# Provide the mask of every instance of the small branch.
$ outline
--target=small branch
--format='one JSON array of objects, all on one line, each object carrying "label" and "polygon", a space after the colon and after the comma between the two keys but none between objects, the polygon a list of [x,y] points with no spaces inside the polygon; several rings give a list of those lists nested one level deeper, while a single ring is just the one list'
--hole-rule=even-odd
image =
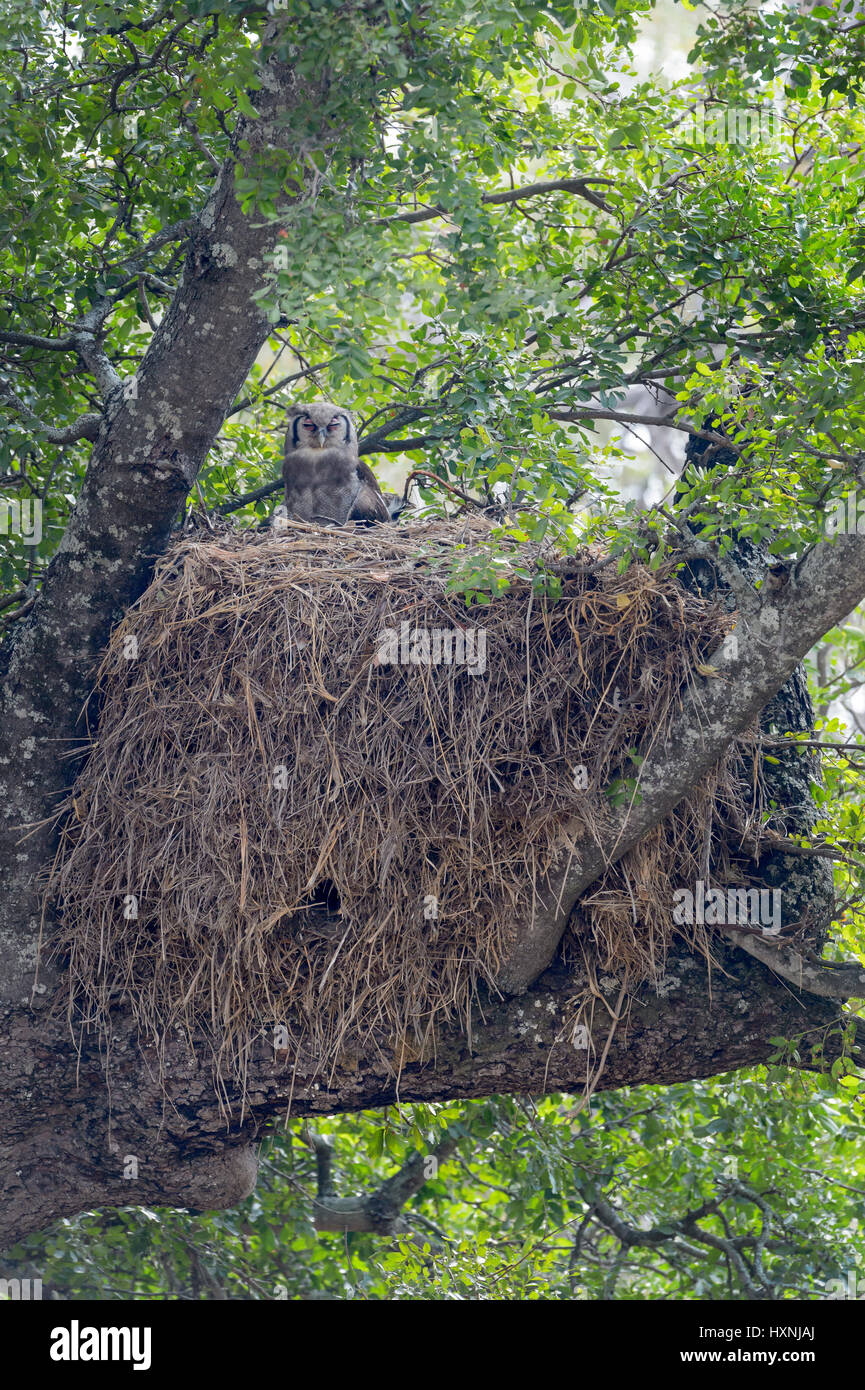
[{"label": "small branch", "polygon": [[329,359],[324,362],[312,365],[283,377],[265,391],[254,397],[248,395],[234,405],[228,413],[228,418],[278,393],[285,385],[308,376],[311,376],[329,366],[334,359]]},{"label": "small branch", "polygon": [[0,384],[0,398],[36,433],[48,443],[59,445],[67,445],[82,439],[93,441],[97,438],[102,422],[102,416],[96,413],[89,413],[81,416],[69,425],[64,427],[53,427],[46,424],[6,386]]},{"label": "small branch", "polygon": [[329,1140],[322,1136],[309,1132],[309,1142],[315,1151],[317,1170],[317,1196],[319,1201],[329,1200],[333,1195],[333,1182],[332,1169],[333,1149]]},{"label": "small branch", "polygon": [[457,1146],[457,1137],[448,1133],[430,1153],[413,1152],[402,1167],[369,1195],[344,1198],[333,1196],[332,1160],[333,1152],[328,1141],[311,1133],[307,1141],[315,1151],[317,1164],[317,1190],[313,1217],[315,1228],[320,1231],[355,1232],[370,1232],[380,1235],[390,1235],[406,1231],[409,1225],[402,1214],[402,1208],[430,1180],[426,1170],[430,1158],[438,1162],[449,1158]]},{"label": "small branch", "polygon": [[153,317],[146,292],[145,279],[144,274],[140,274],[137,278],[138,290],[138,296],[147,322],[152,331],[156,333],[158,325]]},{"label": "small branch", "polygon": [[616,1238],[624,1248],[661,1246],[676,1239],[676,1228],[682,1229],[688,1224],[717,1210],[719,1201],[705,1203],[696,1210],[675,1221],[671,1219],[663,1228],[655,1227],[644,1230],[625,1221],[612,1206],[601,1198],[597,1198],[592,1204],[592,1213]]},{"label": "small branch", "polygon": [[182,128],[191,136],[192,140],[215,174],[219,173],[221,169],[221,164],[205,143],[195,123],[189,117],[181,119]]},{"label": "small branch", "polygon": [[226,515],[274,494],[283,489],[284,485],[282,479],[275,479],[253,491],[236,499],[219,504],[215,511],[222,515]]},{"label": "small branch", "polygon": [[823,961],[811,953],[800,953],[783,941],[772,940],[758,933],[746,933],[730,927],[723,929],[724,936],[750,955],[769,967],[778,975],[801,991],[832,999],[865,998],[865,970],[857,962],[844,962],[836,963]]},{"label": "small branch", "polygon": [[137,271],[140,264],[150,259],[152,254],[171,242],[186,240],[198,226],[197,218],[188,218],[168,225],[147,242],[140,250],[129,255],[114,263],[114,268],[125,268],[133,272]]},{"label": "small branch", "polygon": [[22,347],[33,347],[41,350],[62,351],[70,351],[75,349],[75,333],[69,333],[61,338],[51,338],[34,334],[11,331],[0,331],[0,344]]},{"label": "small branch", "polygon": [[425,448],[429,445],[438,441],[442,436],[417,436],[392,440],[380,438],[374,444],[362,438],[359,443],[359,453],[362,455],[370,453],[392,453],[416,451]]},{"label": "small branch", "polygon": [[113,306],[110,300],[100,298],[80,320],[73,333],[74,348],[86,368],[94,377],[103,396],[107,396],[122,384],[122,379],[111,362],[102,345],[101,335],[105,321]]},{"label": "small branch", "polygon": [[35,597],[29,599],[6,616],[0,623],[0,632],[4,631],[14,623],[24,616],[33,608],[35,601]]},{"label": "small branch", "polygon": [[[561,191],[576,194],[604,212],[609,212],[610,208],[600,196],[591,192],[589,185],[594,184],[615,186],[615,181],[607,178],[593,177],[582,179],[566,179],[543,181],[517,188],[484,194],[481,200],[484,204],[498,205],[516,203],[524,199]],[[376,220],[373,225],[389,225],[397,223],[415,224],[450,215],[447,209],[439,205],[397,214]]]},{"label": "small branch", "polygon": [[483,505],[477,498],[473,498],[464,492],[442,479],[428,469],[415,469],[408,474],[402,499],[406,500],[410,483],[417,478],[424,477],[432,480],[436,485],[444,488],[463,502],[475,508],[479,508]]}]

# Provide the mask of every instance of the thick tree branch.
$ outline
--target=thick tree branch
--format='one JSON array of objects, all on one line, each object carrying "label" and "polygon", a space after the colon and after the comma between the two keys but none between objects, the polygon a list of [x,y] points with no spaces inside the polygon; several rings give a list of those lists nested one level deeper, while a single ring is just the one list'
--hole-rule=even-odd
[{"label": "thick tree branch", "polygon": [[163,228],[145,243],[143,247],[120,260],[117,264],[124,267],[133,268],[151,258],[153,254],[164,246],[173,242],[184,241],[192,237],[198,226],[197,218],[186,218],[170,224]]},{"label": "thick tree branch", "polygon": [[612,817],[609,834],[603,847],[575,839],[563,844],[560,862],[538,893],[532,920],[516,926],[511,950],[497,981],[504,992],[519,992],[539,976],[553,958],[573,907],[592,882],[671,812],[776,693],[809,649],[832,627],[849,614],[865,594],[865,536],[847,535],[817,545],[805,558],[783,593],[766,597],[753,617],[739,616],[737,656],[728,658],[723,644],[706,665],[717,674],[710,678],[697,676],[666,746],[646,746],[638,780],[637,799]]},{"label": "thick tree branch", "polygon": [[94,377],[103,395],[107,396],[121,384],[121,378],[102,347],[101,336],[105,321],[112,308],[112,301],[103,298],[98,300],[75,324],[71,330],[61,338],[53,339],[35,335],[0,331],[0,344],[6,344],[58,351],[75,351],[85,367]]},{"label": "thick tree branch", "polygon": [[37,348],[41,350],[64,351],[75,350],[75,335],[72,331],[59,338],[53,338],[35,334],[0,330],[0,344],[15,346]]},{"label": "thick tree branch", "polygon": [[370,453],[393,453],[408,452],[423,449],[432,443],[441,440],[441,435],[433,436],[429,435],[392,439],[388,439],[379,433],[375,444],[371,440],[360,439],[358,452],[362,455]]},{"label": "thick tree branch", "polygon": [[[286,1115],[315,1117],[411,1101],[451,1101],[511,1091],[527,1094],[583,1091],[609,1036],[608,1018],[594,1021],[588,1039],[573,1034],[573,997],[590,987],[584,971],[557,963],[524,995],[503,999],[479,998],[470,1048],[458,1023],[441,1028],[434,1057],[406,1063],[398,1078],[382,1047],[373,1043],[347,1067],[323,1070],[320,1057],[274,1053],[271,1037],[262,1035],[251,1048],[245,1101],[234,1084],[222,1096],[236,1118],[228,1128],[211,1075],[206,1046],[198,1050],[181,1037],[139,1041],[125,1014],[114,1017],[110,1089],[106,1086],[99,1038],[84,1033],[80,1058],[69,1044],[65,1020],[23,1017],[5,1048],[2,1082],[16,1102],[5,1109],[0,1144],[0,1249],[62,1216],[101,1206],[164,1205],[214,1209],[235,1204],[254,1181],[254,1162],[248,1146],[265,1120]],[[597,1090],[691,1080],[766,1061],[777,1049],[770,1039],[778,1035],[821,1043],[828,1061],[840,1054],[843,1017],[834,1001],[807,996],[776,979],[771,970],[719,941],[710,987],[706,969],[683,942],[675,943],[668,957],[663,998],[648,984],[633,995],[627,1023],[615,1031]],[[160,1088],[156,1047],[162,1048],[168,1097]],[[128,1155],[136,1158],[136,1176],[124,1176]],[[810,1067],[808,1046],[802,1046],[803,1066]]]},{"label": "thick tree branch", "polygon": [[734,453],[741,453],[743,446],[738,446],[725,435],[713,430],[696,427],[686,421],[677,419],[675,410],[664,415],[655,416],[607,408],[587,406],[579,409],[550,408],[545,411],[551,419],[576,424],[598,420],[608,420],[615,423],[628,424],[640,424],[648,426],[672,429],[708,441]]}]

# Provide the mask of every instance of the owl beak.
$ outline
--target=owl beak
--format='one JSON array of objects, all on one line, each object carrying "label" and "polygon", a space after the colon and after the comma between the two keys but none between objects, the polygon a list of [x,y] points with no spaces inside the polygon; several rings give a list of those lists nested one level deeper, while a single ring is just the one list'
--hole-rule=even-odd
[{"label": "owl beak", "polygon": [[317,429],[317,434],[320,448],[323,448],[325,444],[327,436],[327,431],[326,427],[321,427]]}]

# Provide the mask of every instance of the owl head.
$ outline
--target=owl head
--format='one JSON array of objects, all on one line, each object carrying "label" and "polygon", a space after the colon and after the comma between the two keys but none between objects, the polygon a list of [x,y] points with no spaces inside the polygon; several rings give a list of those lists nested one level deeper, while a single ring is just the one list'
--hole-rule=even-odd
[{"label": "owl head", "polygon": [[319,401],[308,404],[295,404],[289,409],[285,448],[286,455],[300,448],[357,447],[357,437],[355,425],[351,414],[345,409],[332,403]]}]

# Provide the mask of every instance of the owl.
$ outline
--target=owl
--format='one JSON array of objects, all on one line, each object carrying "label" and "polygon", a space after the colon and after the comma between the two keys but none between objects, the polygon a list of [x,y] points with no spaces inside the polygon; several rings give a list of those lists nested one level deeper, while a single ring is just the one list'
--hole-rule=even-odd
[{"label": "owl", "polygon": [[284,506],[289,518],[326,524],[343,525],[350,521],[365,522],[389,522],[392,515],[371,469],[359,459],[356,429],[350,412],[329,402],[316,402],[308,405],[294,405],[289,411],[282,474],[285,486]]}]

